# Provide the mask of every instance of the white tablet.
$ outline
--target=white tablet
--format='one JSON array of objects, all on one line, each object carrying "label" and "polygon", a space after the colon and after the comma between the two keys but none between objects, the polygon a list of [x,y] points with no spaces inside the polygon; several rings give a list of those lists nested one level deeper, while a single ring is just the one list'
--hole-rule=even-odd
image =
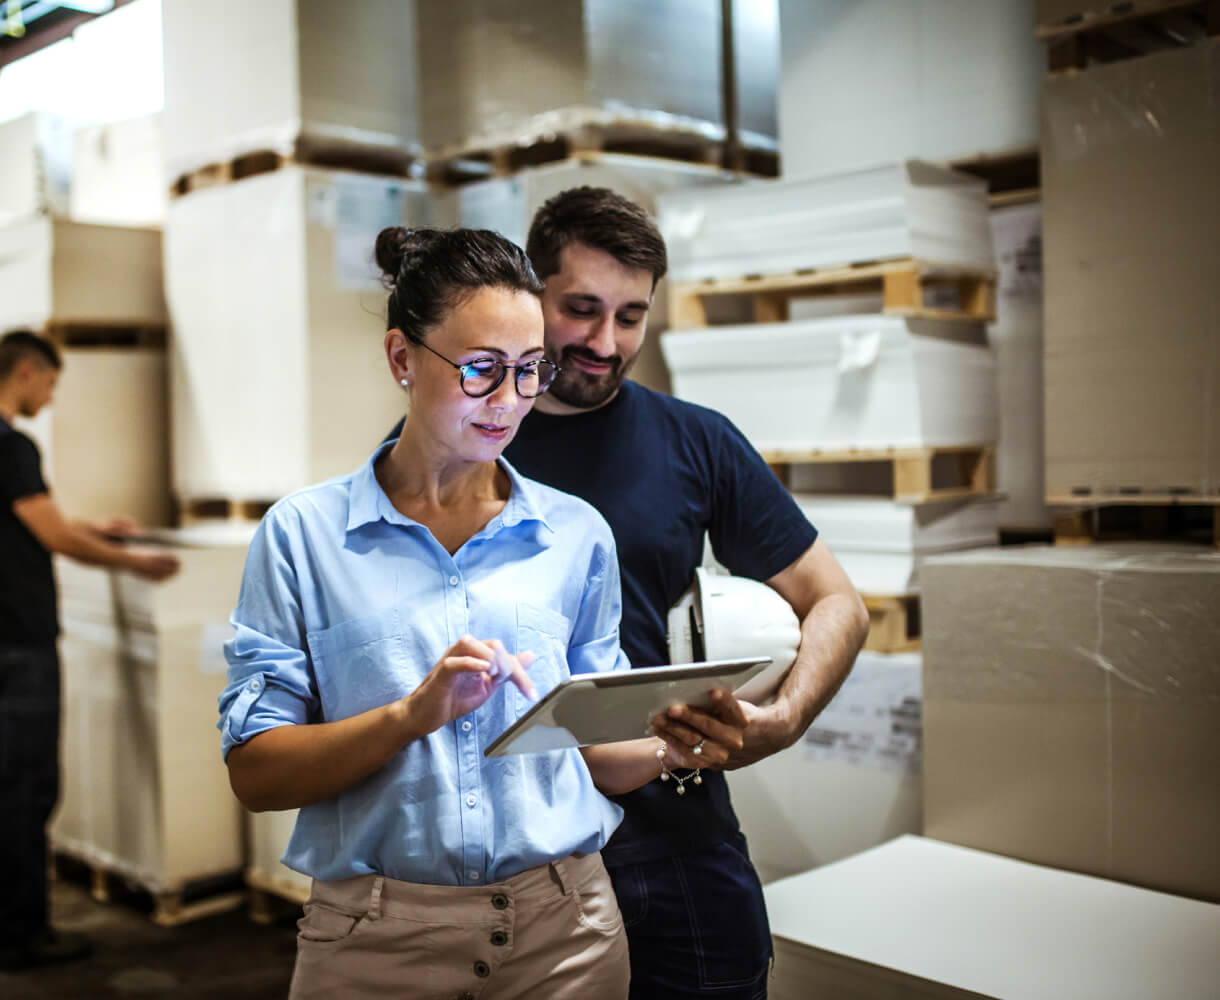
[{"label": "white tablet", "polygon": [[577,675],[558,684],[488,746],[484,756],[542,752],[640,738],[644,736],[650,719],[673,705],[685,703],[694,707],[708,707],[710,690],[719,687],[734,691],[772,662],[767,656]]}]

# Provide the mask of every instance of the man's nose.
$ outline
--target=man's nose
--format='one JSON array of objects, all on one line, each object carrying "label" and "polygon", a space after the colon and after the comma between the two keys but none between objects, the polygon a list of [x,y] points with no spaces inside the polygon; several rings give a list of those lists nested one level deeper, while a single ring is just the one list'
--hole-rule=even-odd
[{"label": "man's nose", "polygon": [[594,323],[586,340],[586,347],[604,358],[616,354],[615,329],[615,318],[613,314],[608,314],[601,317]]}]

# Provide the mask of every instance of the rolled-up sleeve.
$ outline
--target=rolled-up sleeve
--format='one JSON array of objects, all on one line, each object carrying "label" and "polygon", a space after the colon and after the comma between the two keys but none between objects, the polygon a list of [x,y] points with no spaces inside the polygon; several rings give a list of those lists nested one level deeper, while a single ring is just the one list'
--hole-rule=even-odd
[{"label": "rolled-up sleeve", "polygon": [[238,604],[230,620],[237,631],[224,647],[228,668],[228,684],[219,698],[222,752],[225,757],[233,747],[264,731],[284,725],[307,723],[315,718],[319,702],[316,683],[305,640],[300,586],[292,557],[292,548],[285,526],[272,512],[260,523],[247,556]]},{"label": "rolled-up sleeve", "polygon": [[601,522],[577,616],[575,620],[568,652],[569,671],[574,674],[630,669],[630,662],[620,646],[619,633],[622,605],[620,574],[616,549],[609,526]]}]

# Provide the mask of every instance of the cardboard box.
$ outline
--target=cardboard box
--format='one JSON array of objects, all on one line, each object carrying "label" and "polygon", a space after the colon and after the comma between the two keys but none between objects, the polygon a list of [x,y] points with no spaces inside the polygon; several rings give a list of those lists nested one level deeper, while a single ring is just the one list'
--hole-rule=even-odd
[{"label": "cardboard box", "polygon": [[202,6],[192,0],[164,0],[162,7],[165,76],[164,133],[166,160],[170,177],[253,151],[337,155],[370,154],[382,160],[406,161],[415,141],[418,75],[414,0],[359,0],[341,5],[321,0],[227,0]]},{"label": "cardboard box", "polygon": [[962,325],[881,315],[835,317],[797,322],[714,327],[665,333],[661,346],[670,369],[676,395],[727,414],[758,450],[854,450],[980,445],[996,440],[994,361],[988,347],[954,342],[935,335],[939,328]]},{"label": "cardboard box", "polygon": [[450,0],[444,3],[425,2],[419,5],[419,71],[426,85],[420,95],[420,134],[426,149],[508,144],[593,121],[638,120],[659,128],[676,127],[705,133],[713,138],[723,135],[721,103],[720,6],[698,0],[673,0],[661,6],[646,0],[573,0],[559,4],[546,0]]},{"label": "cardboard box", "polygon": [[1220,243],[1220,194],[1220,99],[1214,82],[1220,73],[1220,40],[1046,79],[1043,92],[1042,150],[1045,262],[1046,495],[1051,502],[1079,490],[1108,495],[1126,491],[1220,495]]},{"label": "cardboard box", "polygon": [[39,330],[48,324],[68,324],[164,326],[167,321],[161,262],[161,234],[158,230],[83,224],[52,217],[36,217],[0,229],[0,329],[25,325]]},{"label": "cardboard box", "polygon": [[216,730],[216,700],[226,681],[222,645],[232,632],[226,621],[236,601],[245,555],[245,545],[178,548],[182,571],[165,584],[152,584],[125,573],[86,567],[62,558],[56,560],[63,623],[62,656],[65,698],[62,806],[50,828],[55,847],[132,878],[154,893],[174,892],[202,879],[241,872],[244,856],[240,808],[229,787]]},{"label": "cardboard box", "polygon": [[905,836],[852,858],[769,885],[764,889],[776,953],[769,995],[775,1000],[801,1000],[823,996],[843,1000],[909,1000],[913,998],[1004,998],[1008,1000],[1146,1000],[1155,996],[1200,1000],[1214,996],[1220,974],[1220,907],[1036,866],[919,837]]},{"label": "cardboard box", "polygon": [[1220,808],[1215,767],[1220,751],[1216,714],[1220,694],[1220,553],[1203,547],[1133,544],[1089,547],[1009,547],[936,557],[921,569],[923,626],[925,763],[925,833],[937,839],[1180,894],[1220,901]]},{"label": "cardboard box", "polygon": [[99,224],[160,227],[164,219],[169,183],[165,177],[161,114],[156,114],[114,123],[81,127],[75,132],[73,143],[73,171],[68,214],[76,221]]},{"label": "cardboard box", "polygon": [[747,768],[726,773],[734,806],[748,841],[751,859],[765,883],[855,854],[905,833],[918,833],[922,825],[921,752],[919,708],[921,663],[919,653],[889,655],[863,651],[842,687],[798,743]]},{"label": "cardboard box", "polygon": [[357,469],[405,411],[404,395],[390,374],[383,350],[386,295],[372,257],[376,236],[385,225],[430,225],[432,206],[425,187],[405,180],[293,166],[230,184],[195,192],[170,203],[165,230],[166,283],[176,328],[171,345],[172,479],[179,499],[274,500],[297,488]]},{"label": "cardboard box", "polygon": [[785,177],[800,177],[867,168],[911,156],[940,162],[1034,147],[1038,136],[1038,88],[1046,66],[1043,48],[1033,35],[1033,0],[984,3],[968,0],[781,0],[781,69],[779,117],[782,172]]}]

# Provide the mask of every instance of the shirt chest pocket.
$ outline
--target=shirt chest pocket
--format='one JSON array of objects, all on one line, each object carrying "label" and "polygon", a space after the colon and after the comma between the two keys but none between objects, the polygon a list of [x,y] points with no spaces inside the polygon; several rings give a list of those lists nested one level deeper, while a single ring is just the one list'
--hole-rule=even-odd
[{"label": "shirt chest pocket", "polygon": [[[541,697],[569,676],[567,652],[571,629],[568,619],[559,612],[533,605],[519,603],[516,607],[517,627],[517,652],[530,651],[538,658],[527,671]],[[533,704],[514,686],[518,715]]]},{"label": "shirt chest pocket", "polygon": [[376,614],[347,621],[327,629],[308,633],[307,640],[320,696],[324,720],[334,721],[388,704],[411,692],[432,663],[420,667],[425,660],[408,649],[398,608],[389,608]]}]

